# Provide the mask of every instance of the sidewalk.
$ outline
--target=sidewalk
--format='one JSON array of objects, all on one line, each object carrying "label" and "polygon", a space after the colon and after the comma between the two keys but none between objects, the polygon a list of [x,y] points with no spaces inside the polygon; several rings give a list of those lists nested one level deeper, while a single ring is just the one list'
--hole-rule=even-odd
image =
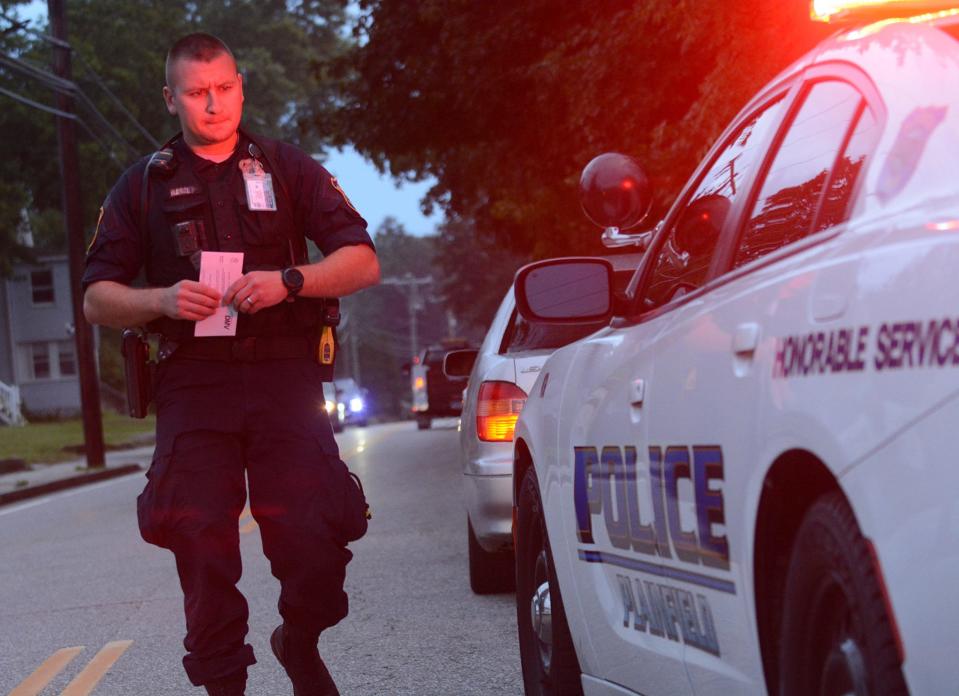
[{"label": "sidewalk", "polygon": [[0,473],[0,506],[78,486],[109,479],[139,471],[144,471],[148,468],[152,458],[154,447],[152,443],[134,448],[110,451],[105,454],[105,466],[100,469],[87,469],[85,458],[52,464],[35,464],[28,470],[15,471]]}]

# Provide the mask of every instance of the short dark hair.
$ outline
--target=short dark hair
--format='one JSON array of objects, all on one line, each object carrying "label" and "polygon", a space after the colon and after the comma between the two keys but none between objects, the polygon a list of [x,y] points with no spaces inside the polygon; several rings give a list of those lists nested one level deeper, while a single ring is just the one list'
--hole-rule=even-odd
[{"label": "short dark hair", "polygon": [[168,87],[171,82],[171,67],[174,62],[181,59],[208,62],[223,54],[229,55],[236,64],[235,58],[229,47],[219,38],[208,33],[196,32],[185,36],[176,41],[168,52],[165,65],[165,76]]}]

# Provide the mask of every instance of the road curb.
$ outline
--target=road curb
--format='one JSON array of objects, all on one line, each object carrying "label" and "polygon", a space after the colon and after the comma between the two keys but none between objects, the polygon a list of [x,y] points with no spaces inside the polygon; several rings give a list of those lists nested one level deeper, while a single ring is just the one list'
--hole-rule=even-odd
[{"label": "road curb", "polygon": [[58,480],[0,494],[0,506],[9,504],[31,498],[56,492],[63,490],[110,479],[143,470],[140,464],[130,463],[117,466],[113,466],[97,471],[75,475]]}]

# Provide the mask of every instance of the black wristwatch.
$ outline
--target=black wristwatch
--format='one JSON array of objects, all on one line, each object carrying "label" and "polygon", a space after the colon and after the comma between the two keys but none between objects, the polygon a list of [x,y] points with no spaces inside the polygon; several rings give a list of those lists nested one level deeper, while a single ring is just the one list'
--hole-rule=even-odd
[{"label": "black wristwatch", "polygon": [[286,267],[281,272],[282,281],[288,292],[288,298],[294,297],[302,290],[304,283],[304,277],[301,271],[294,267]]}]

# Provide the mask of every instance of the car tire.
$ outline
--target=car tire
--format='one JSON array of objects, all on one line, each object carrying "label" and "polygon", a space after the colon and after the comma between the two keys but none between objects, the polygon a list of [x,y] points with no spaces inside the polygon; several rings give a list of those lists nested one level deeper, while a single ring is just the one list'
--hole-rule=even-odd
[{"label": "car tire", "polygon": [[418,429],[423,430],[430,429],[431,425],[431,418],[428,416],[417,416],[416,420]]},{"label": "car tire", "polygon": [[880,581],[877,577],[870,546],[861,533],[851,508],[839,492],[823,496],[807,512],[798,531],[787,573],[784,598],[784,614],[780,644],[780,696],[847,694],[881,696],[895,696],[909,694],[901,669],[899,651]]},{"label": "car tire", "polygon": [[483,549],[476,537],[471,521],[467,517],[469,574],[470,585],[473,592],[479,595],[512,592],[515,586],[515,576],[514,557],[511,552],[489,552]]},{"label": "car tire", "polygon": [[[531,466],[521,483],[517,516],[516,553],[516,600],[518,631],[524,684],[526,696],[582,696],[581,671],[565,615],[564,606],[555,573],[535,471]],[[534,627],[535,602],[543,607],[543,599],[548,600],[550,622]]]}]

